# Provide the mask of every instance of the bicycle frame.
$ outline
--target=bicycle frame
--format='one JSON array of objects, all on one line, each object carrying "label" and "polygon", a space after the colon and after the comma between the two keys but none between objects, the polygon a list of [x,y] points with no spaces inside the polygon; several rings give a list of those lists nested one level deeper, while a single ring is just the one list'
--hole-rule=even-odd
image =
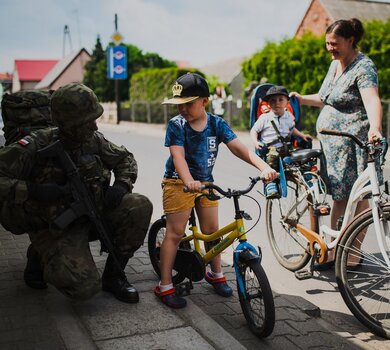
[{"label": "bicycle frame", "polygon": [[[319,225],[319,231],[318,233],[300,224],[289,221],[288,217],[308,195],[309,192],[316,202],[319,197],[319,182],[318,178],[311,187],[307,186],[305,192],[297,200],[297,202],[286,214],[285,222],[297,228],[305,237],[309,242],[311,256],[314,254],[316,243],[320,248],[320,255],[318,259],[321,264],[326,261],[326,251],[337,247],[339,241],[349,224],[354,220],[355,212],[358,202],[371,193],[371,200],[370,198],[371,207],[364,212],[371,210],[372,211],[376,236],[380,249],[381,253],[389,268],[390,268],[390,260],[387,251],[390,251],[390,233],[388,227],[384,227],[383,222],[380,217],[381,209],[381,193],[374,159],[370,159],[365,170],[359,175],[352,188],[347,204],[344,216],[340,230],[334,230],[326,225]],[[327,244],[324,236],[328,236],[336,238]],[[318,217],[320,222],[321,216]]]},{"label": "bicycle frame", "polygon": [[[244,288],[244,282],[239,271],[239,261],[241,257],[245,260],[257,259],[261,261],[261,250],[257,251],[247,240],[245,230],[243,219],[243,212],[239,208],[238,199],[234,197],[236,212],[236,216],[234,221],[221,228],[215,232],[207,235],[200,232],[196,223],[195,210],[192,210],[189,221],[192,234],[183,238],[180,242],[186,242],[193,241],[195,250],[199,253],[205,265],[208,263],[232,244],[237,239],[239,239],[239,245],[234,250],[233,255],[234,267],[237,279],[238,286],[243,294]],[[200,242],[212,242],[225,235],[227,235],[225,238],[207,252],[203,253]],[[243,252],[247,252],[244,257]]]},{"label": "bicycle frame", "polygon": [[[242,217],[236,219],[231,223],[221,228],[217,231],[209,235],[204,234],[199,231],[192,213],[191,215],[190,224],[190,229],[192,232],[192,234],[183,238],[181,242],[194,241],[194,247],[197,252],[201,255],[203,259],[205,264],[209,263],[210,261],[232,244],[238,237],[242,241],[246,241],[245,229]],[[224,239],[211,249],[207,253],[203,254],[200,243],[201,241],[206,242],[212,242],[225,235],[227,235]]]}]

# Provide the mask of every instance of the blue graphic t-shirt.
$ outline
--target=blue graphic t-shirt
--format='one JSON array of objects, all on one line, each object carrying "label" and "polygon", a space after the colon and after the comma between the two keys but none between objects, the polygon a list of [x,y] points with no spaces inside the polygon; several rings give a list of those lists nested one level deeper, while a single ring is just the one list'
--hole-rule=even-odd
[{"label": "blue graphic t-shirt", "polygon": [[[185,158],[192,176],[194,180],[203,181],[214,181],[212,174],[213,167],[215,163],[218,151],[218,147],[221,142],[226,144],[237,137],[225,121],[220,117],[208,113],[208,120],[207,125],[204,130],[200,132],[193,130],[184,118],[180,114],[169,121],[166,133],[165,142],[165,146],[169,147],[174,145],[179,146],[183,146],[185,151]],[[179,177],[174,166],[172,156],[170,156],[166,163],[166,169],[164,177],[171,178]]]}]

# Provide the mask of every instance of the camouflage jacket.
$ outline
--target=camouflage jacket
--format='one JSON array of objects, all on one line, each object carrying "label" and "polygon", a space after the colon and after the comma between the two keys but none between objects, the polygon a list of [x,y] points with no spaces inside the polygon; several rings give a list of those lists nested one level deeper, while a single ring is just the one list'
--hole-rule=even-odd
[{"label": "camouflage jacket", "polygon": [[[63,186],[67,183],[66,175],[56,158],[44,159],[38,156],[37,151],[57,140],[59,136],[58,128],[48,128],[37,131],[10,145],[0,149],[0,203],[13,202],[22,205],[27,214],[37,215],[47,222],[56,217],[68,207],[70,199],[65,199],[53,204],[45,204],[28,199],[26,181],[38,183],[56,183]],[[131,191],[137,177],[137,164],[132,154],[123,147],[117,146],[111,142],[106,140],[100,132],[95,132],[91,139],[75,148],[69,148],[65,145],[67,151],[76,165],[83,181],[88,187],[98,206],[102,209],[104,193],[110,183],[111,175],[113,173],[116,181],[126,183]]]}]

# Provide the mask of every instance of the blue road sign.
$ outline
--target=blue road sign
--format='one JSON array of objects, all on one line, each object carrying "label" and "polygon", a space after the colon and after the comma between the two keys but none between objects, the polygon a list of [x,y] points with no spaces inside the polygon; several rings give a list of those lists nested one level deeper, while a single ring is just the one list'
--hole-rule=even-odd
[{"label": "blue road sign", "polygon": [[112,46],[108,48],[108,79],[127,79],[127,54],[125,46]]}]

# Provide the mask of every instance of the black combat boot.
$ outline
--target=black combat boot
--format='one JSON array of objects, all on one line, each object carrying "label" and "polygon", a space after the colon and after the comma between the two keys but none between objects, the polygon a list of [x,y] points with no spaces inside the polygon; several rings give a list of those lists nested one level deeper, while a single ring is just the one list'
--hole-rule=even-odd
[{"label": "black combat boot", "polygon": [[27,285],[32,288],[37,289],[47,289],[47,284],[43,277],[43,271],[41,266],[40,259],[38,254],[31,244],[30,244],[27,251],[27,264],[24,271],[24,280]]},{"label": "black combat boot", "polygon": [[[128,282],[126,277],[119,272],[117,267],[114,262],[114,260],[110,254],[109,254],[102,277],[102,290],[104,291],[111,292],[118,300],[129,303],[137,303],[139,300],[139,296],[137,290]],[[129,259],[122,256],[118,256],[118,260],[121,267],[123,271],[126,266]]]}]

